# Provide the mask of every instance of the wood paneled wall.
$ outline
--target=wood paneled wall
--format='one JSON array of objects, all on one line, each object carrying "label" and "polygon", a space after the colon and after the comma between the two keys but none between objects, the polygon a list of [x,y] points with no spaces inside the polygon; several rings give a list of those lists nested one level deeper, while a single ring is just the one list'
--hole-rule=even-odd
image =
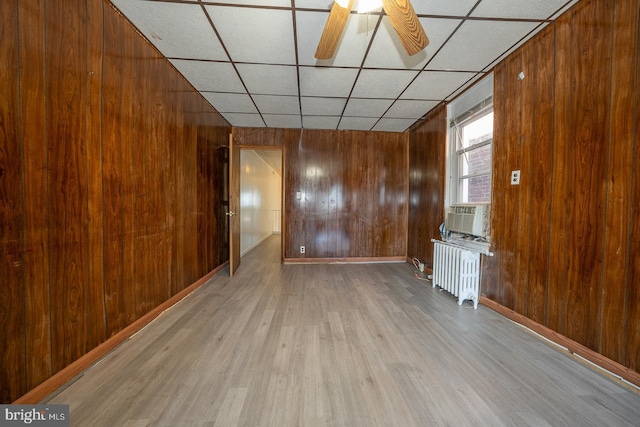
[{"label": "wood paneled wall", "polygon": [[[284,150],[284,219],[283,229],[285,258],[291,259],[362,258],[391,258],[406,257],[408,209],[408,141],[407,134],[354,131],[253,129],[234,128],[234,139],[238,144],[248,146],[281,146]],[[299,254],[299,246],[305,246],[306,254]],[[300,191],[301,199],[296,197]]]},{"label": "wood paneled wall", "polygon": [[410,158],[409,162],[409,212],[408,225],[409,229],[408,250],[407,256],[411,258],[417,258],[431,268],[433,259],[433,244],[430,239],[440,238],[439,228],[444,219],[445,188],[446,174],[445,170],[446,162],[446,137],[447,133],[446,106],[443,104],[435,109],[418,125],[411,129],[409,145]]},{"label": "wood paneled wall", "polygon": [[[493,258],[485,258],[482,291],[489,298],[635,371],[640,372],[640,177],[640,144],[638,80],[640,72],[638,49],[640,5],[638,0],[583,0],[495,68],[495,121],[493,157],[492,240]],[[520,186],[509,185],[510,171],[521,169]],[[521,70],[527,77],[520,82],[516,77]]]},{"label": "wood paneled wall", "polygon": [[226,145],[231,128],[182,78],[133,27],[102,0],[51,0],[27,1],[0,1],[0,262],[0,403],[14,400],[225,261],[225,214],[221,212],[221,146]]}]

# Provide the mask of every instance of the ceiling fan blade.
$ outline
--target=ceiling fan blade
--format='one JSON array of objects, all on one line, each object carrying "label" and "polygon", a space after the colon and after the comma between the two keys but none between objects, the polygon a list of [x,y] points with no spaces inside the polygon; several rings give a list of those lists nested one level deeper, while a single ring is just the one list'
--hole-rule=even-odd
[{"label": "ceiling fan blade", "polygon": [[389,18],[401,41],[405,49],[410,56],[414,55],[422,50],[429,44],[429,40],[409,0],[382,0],[383,6],[385,13]]},{"label": "ceiling fan blade", "polygon": [[334,54],[347,22],[351,10],[353,6],[354,0],[348,0],[347,6],[343,7],[335,0],[331,10],[322,35],[319,42],[315,55],[315,59],[330,59]]}]

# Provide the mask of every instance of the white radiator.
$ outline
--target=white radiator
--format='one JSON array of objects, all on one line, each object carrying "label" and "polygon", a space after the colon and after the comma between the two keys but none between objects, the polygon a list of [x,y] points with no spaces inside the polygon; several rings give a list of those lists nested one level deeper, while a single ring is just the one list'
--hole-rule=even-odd
[{"label": "white radiator", "polygon": [[480,253],[473,251],[450,245],[445,242],[434,241],[433,274],[432,283],[434,287],[438,286],[457,297],[459,306],[466,300],[472,300],[474,305],[474,309],[477,309],[480,281]]}]

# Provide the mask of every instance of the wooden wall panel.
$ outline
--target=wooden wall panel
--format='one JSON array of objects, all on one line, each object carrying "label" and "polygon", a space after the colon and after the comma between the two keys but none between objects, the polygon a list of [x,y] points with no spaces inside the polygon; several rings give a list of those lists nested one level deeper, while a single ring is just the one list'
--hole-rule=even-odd
[{"label": "wooden wall panel", "polygon": [[[45,100],[43,96],[45,80],[44,65],[44,1],[30,2],[30,7],[20,9],[19,38],[22,45],[20,49],[20,63],[31,65],[20,70],[20,105],[22,144],[23,213],[24,233],[23,261],[24,265],[26,347],[27,390],[44,381],[52,374],[51,353],[50,310],[49,300],[45,296],[49,294],[49,250],[47,236],[48,213],[45,202],[48,198],[47,167],[46,137],[40,126],[32,126],[27,123],[45,123]],[[12,40],[9,36],[1,40]]]},{"label": "wooden wall panel", "polygon": [[[188,244],[185,240],[186,216],[189,207],[185,202],[188,192],[179,190],[184,188],[186,171],[185,167],[187,152],[187,142],[181,135],[185,126],[185,117],[176,113],[184,110],[184,96],[180,96],[176,91],[167,95],[167,102],[175,107],[175,111],[170,111],[168,115],[169,121],[169,133],[168,137],[177,143],[169,146],[171,150],[171,161],[169,165],[170,176],[168,204],[170,212],[169,225],[170,223],[172,237],[169,241],[171,257],[170,256],[171,275],[169,295],[174,295],[185,287],[186,273],[184,265],[184,253]],[[177,87],[182,80],[176,74],[168,72],[167,76],[172,83],[170,87]],[[195,151],[193,154],[195,159]]]},{"label": "wooden wall panel", "polygon": [[[56,1],[52,2],[3,2],[0,6],[0,53],[1,57],[0,144],[0,294],[0,400],[3,404],[14,400],[213,269],[225,262],[226,229],[220,217],[222,171],[220,150],[232,128],[127,21],[103,0]],[[212,255],[204,261],[199,252],[198,223],[207,230],[206,245]],[[197,186],[200,174],[209,185]],[[209,201],[205,212],[198,201]]]},{"label": "wooden wall panel", "polygon": [[522,49],[528,49],[527,61],[523,65],[525,74],[530,77],[523,80],[530,94],[529,101],[524,103],[527,113],[523,118],[523,126],[527,133],[529,145],[528,153],[529,159],[529,172],[526,174],[530,199],[529,205],[525,210],[529,225],[525,232],[529,235],[527,262],[527,286],[525,294],[520,298],[526,306],[523,312],[534,321],[544,324],[546,317],[547,288],[549,265],[549,251],[552,173],[552,163],[539,153],[552,153],[554,148],[554,117],[553,113],[555,68],[551,53],[553,52],[555,30],[554,26],[549,26],[538,35],[533,42]]},{"label": "wooden wall panel", "polygon": [[[515,308],[517,298],[519,281],[517,264],[520,247],[517,243],[522,236],[518,235],[520,219],[519,214],[520,186],[510,185],[511,170],[520,170],[523,166],[521,156],[522,98],[522,84],[506,84],[504,107],[508,115],[501,125],[494,128],[494,153],[500,153],[501,161],[506,169],[493,171],[492,180],[501,189],[492,193],[492,200],[501,199],[499,203],[492,204],[496,216],[509,219],[502,222],[494,239],[492,235],[498,255],[497,260],[500,264],[500,288],[499,293],[501,303],[510,308]],[[506,82],[517,81],[518,74],[522,69],[522,52],[517,52],[505,60],[503,76]],[[521,175],[521,183],[527,182],[527,178]]]},{"label": "wooden wall panel", "polygon": [[555,144],[552,160],[551,226],[550,245],[550,256],[547,313],[547,327],[564,334],[564,326],[563,322],[565,305],[565,288],[567,273],[565,253],[567,241],[567,206],[570,201],[568,196],[569,180],[569,169],[565,163],[569,156],[569,127],[565,125],[570,121],[570,112],[571,88],[570,84],[571,74],[571,23],[572,9],[555,22],[556,33],[555,48],[553,53],[556,66],[554,113],[555,122],[554,129]]},{"label": "wooden wall panel", "polygon": [[104,291],[103,248],[103,191],[102,168],[102,130],[101,123],[103,47],[104,28],[103,3],[94,1],[90,2],[85,1],[87,9],[86,20],[87,53],[85,70],[87,74],[87,103],[85,109],[86,132],[87,190],[88,266],[87,300],[89,309],[87,322],[89,339],[86,344],[89,349],[94,348],[106,339],[106,321],[104,313],[105,299]]},{"label": "wooden wall panel", "polygon": [[[132,144],[134,195],[134,225],[133,229],[134,233],[133,249],[135,254],[141,253],[152,255],[149,248],[147,229],[152,225],[150,215],[151,208],[150,203],[148,162],[144,159],[148,156],[150,125],[147,120],[151,113],[149,104],[147,80],[152,76],[148,71],[149,65],[149,60],[145,55],[148,47],[143,40],[136,38],[134,42],[134,57],[135,65],[133,77],[134,81],[133,106],[133,111],[141,114],[134,114],[131,140]],[[137,259],[134,268],[134,283],[136,299],[136,318],[140,317],[152,308],[152,297],[149,290],[147,273],[150,269],[151,256],[145,256]]]},{"label": "wooden wall panel", "polygon": [[349,167],[350,173],[349,178],[346,182],[346,187],[353,190],[349,192],[352,196],[351,201],[355,231],[348,238],[352,241],[351,252],[354,256],[370,256],[374,249],[374,232],[383,231],[375,228],[376,202],[377,195],[373,193],[376,184],[374,180],[377,173],[383,172],[374,167],[375,149],[375,140],[364,135],[353,134],[355,143],[351,144],[351,151],[349,157]]},{"label": "wooden wall panel", "polygon": [[[634,238],[638,233],[638,146],[638,49],[640,4],[638,0],[586,0],[581,2],[499,64],[495,69],[492,225],[492,249],[497,255],[483,267],[482,293],[487,297],[524,315],[628,368],[638,370],[640,350],[638,304],[638,246]],[[522,171],[520,186],[509,186],[503,181],[514,168]],[[526,73],[523,82],[514,78],[521,69]]]},{"label": "wooden wall panel", "polygon": [[431,269],[433,265],[433,244],[430,240],[440,238],[439,227],[444,220],[445,180],[445,168],[447,155],[446,140],[447,133],[446,106],[443,104],[438,107],[420,124],[411,130],[409,142],[409,172],[408,179],[409,191],[407,256],[411,258],[418,258]]},{"label": "wooden wall panel", "polygon": [[628,281],[629,242],[634,234],[630,232],[630,208],[633,178],[634,132],[637,122],[634,112],[636,106],[638,89],[636,77],[636,59],[629,51],[629,46],[633,46],[640,31],[639,18],[639,1],[617,1],[614,13],[617,18],[614,23],[613,33],[611,99],[611,126],[608,169],[606,172],[607,192],[603,270],[604,291],[602,295],[602,322],[600,336],[601,353],[612,360],[622,360],[624,354],[623,347],[623,334],[609,332],[625,330],[625,311],[620,308],[625,306],[625,300]]},{"label": "wooden wall panel", "polygon": [[178,118],[178,132],[177,139],[183,141],[184,147],[182,156],[178,156],[178,164],[182,163],[182,172],[176,170],[176,191],[182,192],[182,207],[178,208],[183,218],[184,228],[178,225],[181,234],[176,237],[186,242],[182,256],[182,264],[184,273],[182,288],[196,281],[201,277],[198,273],[198,251],[197,240],[192,236],[197,236],[198,211],[192,207],[197,206],[198,195],[197,188],[198,168],[197,143],[197,116],[195,112],[198,104],[199,96],[187,89],[185,83],[185,94],[179,98],[178,110],[185,113]]},{"label": "wooden wall panel", "polygon": [[0,277],[2,281],[0,287],[0,366],[15,366],[15,373],[5,368],[0,370],[0,398],[4,401],[10,398],[15,391],[26,391],[27,376],[25,347],[24,300],[22,257],[20,245],[22,240],[21,209],[21,159],[20,146],[14,143],[20,137],[19,112],[14,107],[20,103],[18,88],[15,84],[19,61],[19,53],[17,40],[18,28],[18,13],[17,2],[3,2],[0,6],[0,65],[0,121]]},{"label": "wooden wall panel", "polygon": [[[553,145],[553,87],[554,61],[550,60],[554,38],[553,26],[549,26],[495,69],[494,109],[495,113],[494,128],[492,214],[495,219],[492,229],[492,250],[496,256],[483,259],[483,294],[520,313],[528,313],[538,321],[545,322],[546,302],[550,200],[551,180],[551,162],[540,161],[540,153],[551,153]],[[521,170],[520,185],[510,185],[511,170]],[[526,77],[522,80],[515,78],[522,71]]]},{"label": "wooden wall panel", "polygon": [[332,202],[332,187],[340,183],[342,178],[335,175],[336,168],[331,165],[340,165],[341,169],[343,159],[336,156],[332,158],[323,157],[313,155],[318,153],[336,152],[336,147],[339,142],[339,138],[334,140],[329,132],[314,131],[314,136],[311,140],[312,148],[308,150],[306,175],[310,182],[316,183],[313,187],[315,193],[314,202],[309,205],[311,217],[315,219],[307,230],[310,236],[315,236],[308,253],[320,258],[335,257],[337,249],[336,223],[338,216],[335,207],[335,198]]},{"label": "wooden wall panel", "polygon": [[[167,69],[162,61],[149,61],[151,75],[157,75],[164,84],[152,86],[149,96],[149,104],[152,108],[150,126],[150,155],[146,158],[150,179],[151,208],[150,217],[153,228],[149,229],[148,241],[150,245],[151,258],[149,275],[151,292],[151,304],[154,308],[170,297],[171,281],[171,243],[172,235],[171,212],[169,202],[172,196],[171,161],[171,152],[167,143],[172,136],[169,131],[171,126],[168,112],[175,104],[175,100],[165,99],[167,88],[175,87],[175,83],[167,75]],[[147,44],[147,49],[151,51],[151,47]]]},{"label": "wooden wall panel", "polygon": [[[639,94],[640,71],[640,55],[638,55],[640,47],[636,38],[636,43],[630,46],[635,46],[635,84],[633,93],[634,103],[634,118],[635,128],[631,136],[633,140],[633,153],[632,162],[633,180],[631,186],[629,229],[628,235],[629,239],[629,252],[627,261],[628,271],[625,292],[626,290],[624,309],[624,329],[622,335],[623,347],[622,349],[624,364],[635,371],[640,373],[640,322],[640,239],[636,238],[640,235],[640,176],[640,125],[640,98]],[[640,0],[629,0],[629,2],[636,11],[635,15],[640,17]],[[629,195],[625,194],[623,198],[628,199]]]},{"label": "wooden wall panel", "polygon": [[[531,43],[521,49],[521,57],[520,70],[525,73],[525,78],[520,81],[520,96],[521,102],[520,119],[519,140],[513,147],[519,147],[518,160],[518,167],[520,171],[520,182],[516,189],[517,199],[517,210],[521,213],[516,224],[514,257],[515,261],[514,272],[515,280],[513,304],[514,310],[520,313],[526,312],[527,306],[526,296],[529,290],[529,256],[531,235],[530,231],[532,218],[531,203],[534,176],[533,172],[535,153],[532,153],[532,145],[537,144],[533,140],[533,130],[535,103],[535,83],[539,78],[526,78],[529,65],[535,61],[535,43]],[[506,172],[506,177],[510,178],[510,173]]]},{"label": "wooden wall panel", "polygon": [[[198,244],[198,267],[199,275],[202,276],[206,273],[208,266],[213,263],[215,248],[211,247],[212,243],[210,237],[214,231],[214,224],[206,220],[204,213],[213,211],[215,208],[212,203],[212,199],[205,197],[198,197],[198,212],[199,212],[197,228]],[[198,194],[205,192],[207,188],[212,188],[214,184],[212,175],[206,172],[212,170],[214,165],[213,159],[215,154],[206,137],[204,126],[198,121],[197,132],[197,143],[198,163],[197,167],[198,175]]]},{"label": "wooden wall panel", "polygon": [[[379,194],[378,206],[385,207],[377,210],[377,223],[384,224],[384,231],[376,241],[376,251],[385,250],[391,253],[407,256],[408,202],[408,134],[400,138],[391,138],[387,141],[378,140],[376,144],[381,147],[377,154],[376,164],[382,164],[382,170],[386,173],[378,175],[378,187],[383,189]],[[403,165],[403,169],[396,169],[399,165]]]},{"label": "wooden wall panel", "polygon": [[56,1],[45,8],[46,52],[60,52],[55,55],[49,54],[45,56],[46,90],[46,131],[47,136],[49,197],[47,201],[49,209],[50,281],[50,293],[52,312],[52,361],[54,371],[58,371],[88,351],[89,329],[88,271],[89,267],[88,251],[87,206],[88,179],[87,175],[85,106],[87,102],[86,69],[87,47],[86,18],[86,5],[78,1]]},{"label": "wooden wall panel", "polygon": [[[234,128],[234,139],[236,143],[242,146],[261,146],[284,147],[286,139],[293,138],[298,142],[301,130],[270,128]],[[310,132],[306,130],[303,132]]]},{"label": "wooden wall panel", "polygon": [[600,329],[602,282],[602,259],[604,228],[604,208],[606,201],[605,175],[609,145],[609,120],[611,76],[610,51],[613,10],[611,2],[600,1],[586,3],[577,8],[573,19],[572,50],[577,54],[572,62],[572,89],[570,122],[564,124],[570,127],[570,155],[565,164],[569,167],[570,202],[567,207],[567,233],[570,244],[566,247],[567,265],[566,314],[564,320],[564,334],[594,350],[598,347],[598,334],[592,332]]},{"label": "wooden wall panel", "polygon": [[[294,195],[296,191],[301,191],[308,196],[298,210],[286,212],[287,218],[303,215],[303,245],[313,244],[311,251],[307,248],[306,258],[338,257],[342,254],[350,258],[406,257],[407,195],[406,181],[408,169],[407,140],[402,134],[346,131],[317,131],[303,134],[301,148],[295,142],[287,147],[287,153],[300,148],[305,154],[305,162],[298,171],[288,168],[286,182],[287,194]],[[324,204],[336,204],[336,211],[330,223],[312,220],[325,211]],[[285,256],[294,258],[298,257],[297,249],[287,244]],[[332,199],[336,199],[335,189],[342,192],[343,207],[339,207]],[[323,173],[315,176],[307,176],[305,171],[317,168]],[[334,177],[324,177],[324,171],[336,170]],[[309,197],[316,197],[315,203]]]},{"label": "wooden wall panel", "polygon": [[[123,123],[122,104],[126,98],[124,84],[129,81],[130,75],[124,71],[127,61],[122,60],[126,55],[122,20],[114,14],[106,14],[104,28],[105,37],[104,70],[106,88],[102,98],[103,186],[104,201],[103,212],[103,257],[105,281],[105,316],[107,320],[106,331],[107,336],[111,336],[135,319],[127,300],[125,273],[126,268],[125,257],[126,207],[131,201],[131,192],[125,190],[125,175],[131,171],[126,169],[128,153],[125,148],[130,142],[130,124]],[[113,79],[114,75],[121,75],[123,79]]]},{"label": "wooden wall panel", "polygon": [[[136,196],[136,183],[134,171],[137,169],[134,156],[135,148],[140,142],[135,139],[134,130],[137,123],[136,105],[135,101],[139,78],[137,74],[139,63],[136,53],[136,47],[139,38],[135,34],[135,30],[125,21],[118,17],[114,11],[106,8],[105,13],[106,21],[114,20],[119,28],[113,38],[117,40],[120,36],[124,45],[122,58],[123,66],[123,72],[119,80],[116,74],[106,75],[106,69],[104,79],[111,86],[116,87],[118,81],[122,84],[122,102],[115,126],[120,127],[122,140],[120,149],[121,155],[121,189],[119,195],[121,202],[122,228],[113,230],[122,245],[123,257],[121,262],[123,266],[123,286],[124,302],[126,325],[140,318],[137,308],[137,302],[138,288],[136,284],[136,271],[137,267],[135,245],[137,219],[135,210]],[[122,328],[115,326],[109,330],[109,335],[114,334]],[[104,204],[116,202],[106,199]],[[107,325],[111,321],[112,317],[107,317]],[[105,44],[112,40],[105,38]]]}]

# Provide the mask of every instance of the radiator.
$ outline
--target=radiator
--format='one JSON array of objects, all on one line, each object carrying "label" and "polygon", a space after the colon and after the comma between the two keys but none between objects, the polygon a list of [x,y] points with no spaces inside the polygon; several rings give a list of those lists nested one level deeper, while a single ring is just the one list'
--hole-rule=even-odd
[{"label": "radiator", "polygon": [[434,241],[433,274],[432,281],[433,287],[437,286],[457,297],[459,306],[466,300],[471,300],[474,305],[474,309],[477,309],[479,293],[480,271],[480,253],[449,245],[444,242]]}]

